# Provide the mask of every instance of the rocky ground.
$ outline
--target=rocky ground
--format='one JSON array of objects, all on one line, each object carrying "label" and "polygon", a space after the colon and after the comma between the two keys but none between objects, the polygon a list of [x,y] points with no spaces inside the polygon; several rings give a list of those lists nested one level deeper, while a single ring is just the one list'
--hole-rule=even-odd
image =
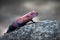
[{"label": "rocky ground", "polygon": [[45,20],[31,24],[28,24],[10,33],[5,33],[3,37],[2,35],[2,38],[0,40],[60,40],[59,38],[60,32],[60,27],[59,23],[54,20],[53,21],[51,20]]}]

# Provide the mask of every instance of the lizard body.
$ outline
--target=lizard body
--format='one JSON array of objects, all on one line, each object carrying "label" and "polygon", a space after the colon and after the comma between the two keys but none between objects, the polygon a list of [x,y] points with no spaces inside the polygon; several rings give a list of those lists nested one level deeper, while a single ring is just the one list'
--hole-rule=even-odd
[{"label": "lizard body", "polygon": [[33,12],[30,12],[24,15],[19,18],[13,23],[10,25],[9,26],[9,27],[6,33],[12,32],[13,31],[19,27],[21,27],[25,25],[26,25],[27,22],[32,21],[33,23],[33,20],[32,19],[37,16],[38,16],[38,13],[35,11],[31,11]]}]

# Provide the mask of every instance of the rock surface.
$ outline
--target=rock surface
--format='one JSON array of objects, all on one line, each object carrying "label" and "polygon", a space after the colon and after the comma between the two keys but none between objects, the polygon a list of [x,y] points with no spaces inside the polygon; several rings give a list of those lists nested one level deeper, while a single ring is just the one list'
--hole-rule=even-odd
[{"label": "rock surface", "polygon": [[[60,33],[60,27],[59,23],[54,20],[53,21],[51,20],[45,20],[43,21],[38,22],[31,24],[29,24],[24,26],[19,29],[16,30],[10,33],[5,33],[4,37],[3,35],[1,39],[2,40],[57,40],[57,37]],[[58,40],[59,40],[59,39],[58,38]]]}]

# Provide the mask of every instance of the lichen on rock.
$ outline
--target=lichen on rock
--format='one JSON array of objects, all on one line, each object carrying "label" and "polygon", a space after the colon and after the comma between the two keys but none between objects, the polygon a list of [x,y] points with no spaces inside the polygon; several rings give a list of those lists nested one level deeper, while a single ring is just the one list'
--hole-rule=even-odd
[{"label": "lichen on rock", "polygon": [[60,34],[60,27],[59,23],[55,20],[44,20],[39,22],[38,22],[27,25],[24,26],[8,34],[9,33],[5,33],[5,34],[6,35],[2,36],[2,40],[56,40],[58,35]]}]

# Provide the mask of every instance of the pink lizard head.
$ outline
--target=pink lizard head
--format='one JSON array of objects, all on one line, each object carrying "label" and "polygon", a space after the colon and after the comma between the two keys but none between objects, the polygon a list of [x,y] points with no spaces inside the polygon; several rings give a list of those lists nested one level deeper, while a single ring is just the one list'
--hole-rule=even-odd
[{"label": "pink lizard head", "polygon": [[36,17],[37,15],[38,17],[38,12],[34,11],[27,13],[25,16],[32,18]]},{"label": "pink lizard head", "polygon": [[38,12],[34,11],[32,11],[30,15],[31,15],[32,18],[38,16]]}]

